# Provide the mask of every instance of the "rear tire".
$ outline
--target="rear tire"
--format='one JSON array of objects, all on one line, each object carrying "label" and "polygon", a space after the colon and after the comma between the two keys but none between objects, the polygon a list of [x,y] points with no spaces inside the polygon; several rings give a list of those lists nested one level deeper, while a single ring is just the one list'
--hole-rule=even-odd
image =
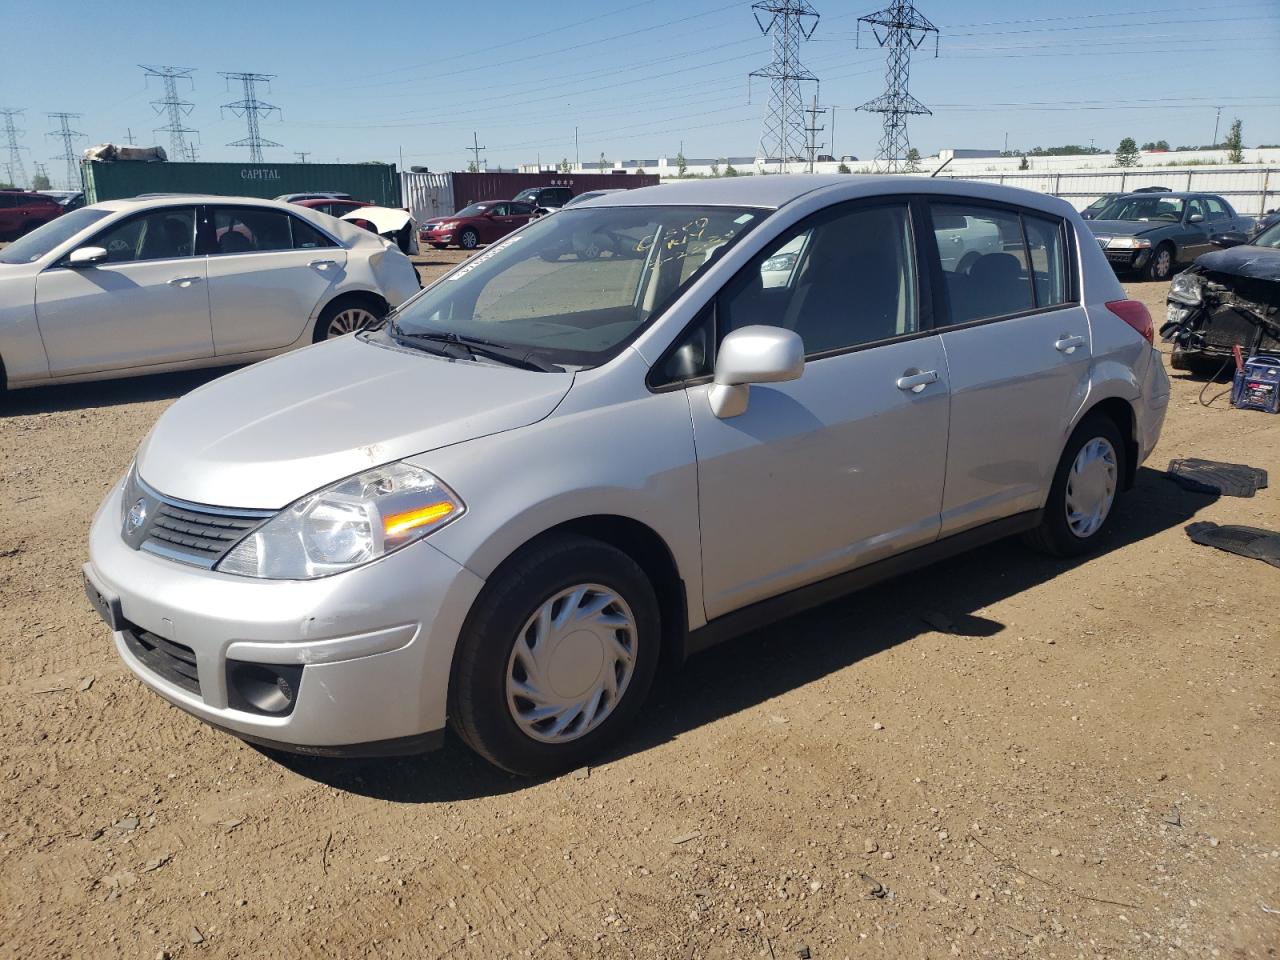
[{"label": "rear tire", "polygon": [[1126,446],[1115,423],[1102,413],[1092,413],[1083,420],[1069,438],[1055,473],[1040,525],[1023,536],[1025,542],[1035,550],[1058,557],[1078,556],[1095,549],[1111,524],[1116,500],[1126,470],[1125,457]]},{"label": "rear tire", "polygon": [[652,684],[660,654],[661,622],[658,600],[650,581],[632,558],[614,547],[585,537],[570,535],[551,538],[508,561],[480,592],[459,638],[450,685],[450,718],[462,738],[481,756],[507,771],[523,776],[546,776],[579,767],[620,736],[633,721]]}]

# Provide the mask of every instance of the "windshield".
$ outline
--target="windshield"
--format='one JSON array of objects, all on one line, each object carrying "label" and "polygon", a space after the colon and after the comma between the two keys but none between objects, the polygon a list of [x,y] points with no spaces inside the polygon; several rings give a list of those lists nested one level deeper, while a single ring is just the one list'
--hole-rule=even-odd
[{"label": "windshield", "polygon": [[713,261],[766,216],[766,212],[740,208],[675,206],[570,209],[538,221],[480,254],[427,289],[398,313],[390,335],[411,338],[413,334],[451,333],[538,356],[549,363],[590,366],[609,360]]},{"label": "windshield", "polygon": [[1086,207],[1085,209],[1092,210],[1096,210],[1105,206],[1114,199],[1110,196],[1104,196],[1097,199]]},{"label": "windshield", "polygon": [[1158,195],[1122,197],[1107,205],[1098,215],[1097,220],[1181,222],[1185,200]]},{"label": "windshield", "polygon": [[1249,242],[1253,245],[1258,246],[1280,249],[1280,221],[1277,222],[1265,230]]},{"label": "windshield", "polygon": [[519,201],[531,201],[537,196],[538,188],[528,188],[521,191],[512,199]]},{"label": "windshield", "polygon": [[463,208],[452,216],[457,217],[475,217],[480,216],[488,209],[492,206],[492,204],[482,203],[475,203]]},{"label": "windshield", "polygon": [[94,223],[110,215],[112,211],[99,209],[82,208],[64,214],[29,233],[0,251],[0,263],[21,264],[34,262]]}]

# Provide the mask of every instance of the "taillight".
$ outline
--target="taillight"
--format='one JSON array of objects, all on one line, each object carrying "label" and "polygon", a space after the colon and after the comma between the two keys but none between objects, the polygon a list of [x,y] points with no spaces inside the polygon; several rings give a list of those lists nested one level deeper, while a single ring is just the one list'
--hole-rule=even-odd
[{"label": "taillight", "polygon": [[1109,301],[1105,305],[1107,309],[1134,329],[1150,344],[1154,344],[1154,326],[1152,318],[1146,306],[1140,301],[1129,299]]}]

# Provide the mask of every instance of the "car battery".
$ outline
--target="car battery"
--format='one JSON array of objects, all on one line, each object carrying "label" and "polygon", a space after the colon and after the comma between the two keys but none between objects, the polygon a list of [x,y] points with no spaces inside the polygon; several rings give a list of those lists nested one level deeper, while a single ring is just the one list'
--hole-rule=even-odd
[{"label": "car battery", "polygon": [[1241,368],[1236,370],[1231,393],[1231,404],[1238,409],[1249,409],[1280,414],[1280,358],[1268,356],[1253,356],[1245,360]]}]

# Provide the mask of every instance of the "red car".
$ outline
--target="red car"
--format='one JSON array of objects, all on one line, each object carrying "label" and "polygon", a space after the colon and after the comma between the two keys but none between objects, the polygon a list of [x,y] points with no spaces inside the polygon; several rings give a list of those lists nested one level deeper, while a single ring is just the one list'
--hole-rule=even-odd
[{"label": "red car", "polygon": [[292,202],[298,205],[317,210],[323,213],[339,218],[355,210],[372,205],[366,202],[348,199],[324,198],[312,198]]},{"label": "red car", "polygon": [[56,218],[64,212],[64,208],[52,197],[36,193],[12,190],[1,190],[0,195],[0,239],[13,240]]},{"label": "red car", "polygon": [[450,217],[429,221],[419,231],[419,242],[440,249],[453,245],[470,250],[482,244],[492,243],[534,219],[535,208],[532,204],[514,201],[476,202]]}]

